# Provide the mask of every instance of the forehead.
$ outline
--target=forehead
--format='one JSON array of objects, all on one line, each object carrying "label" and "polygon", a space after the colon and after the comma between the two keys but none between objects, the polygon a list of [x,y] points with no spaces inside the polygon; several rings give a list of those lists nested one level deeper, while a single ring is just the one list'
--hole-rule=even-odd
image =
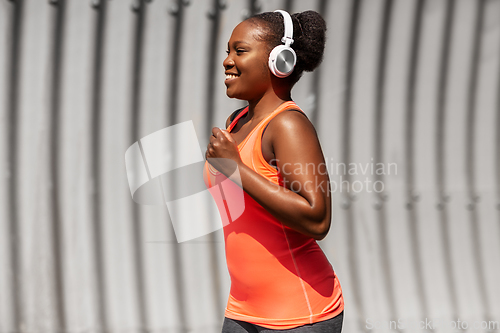
[{"label": "forehead", "polygon": [[230,38],[229,43],[240,41],[245,42],[250,44],[254,44],[260,41],[260,37],[265,33],[264,29],[260,26],[247,20],[237,25],[234,29]]}]

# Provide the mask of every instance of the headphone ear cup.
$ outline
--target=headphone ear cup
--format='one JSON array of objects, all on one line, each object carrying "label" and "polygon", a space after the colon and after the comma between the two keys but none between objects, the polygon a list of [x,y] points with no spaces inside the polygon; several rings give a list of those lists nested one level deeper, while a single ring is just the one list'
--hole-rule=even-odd
[{"label": "headphone ear cup", "polygon": [[269,56],[269,67],[271,72],[277,77],[282,78],[289,76],[293,72],[296,61],[296,56],[295,51],[291,48],[285,45],[277,45],[271,52]]}]

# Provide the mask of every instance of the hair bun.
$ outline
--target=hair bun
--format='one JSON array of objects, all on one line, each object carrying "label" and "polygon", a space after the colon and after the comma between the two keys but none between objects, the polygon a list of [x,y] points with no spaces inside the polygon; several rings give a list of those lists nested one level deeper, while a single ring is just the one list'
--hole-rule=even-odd
[{"label": "hair bun", "polygon": [[304,12],[293,14],[292,19],[294,26],[294,42],[292,46],[297,55],[297,61],[296,70],[308,71],[312,71],[322,62],[326,38],[326,23],[319,13],[312,11],[304,11]]}]

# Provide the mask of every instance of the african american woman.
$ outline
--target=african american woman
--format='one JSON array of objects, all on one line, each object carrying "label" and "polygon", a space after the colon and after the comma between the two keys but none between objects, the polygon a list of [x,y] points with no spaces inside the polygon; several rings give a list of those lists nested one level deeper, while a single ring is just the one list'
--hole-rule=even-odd
[{"label": "african american woman", "polygon": [[[317,12],[307,11],[291,15],[284,11],[276,11],[256,15],[245,20],[235,27],[228,43],[227,56],[223,62],[228,97],[247,101],[248,106],[234,112],[228,117],[225,130],[214,127],[207,149],[204,176],[206,184],[210,188],[238,171],[238,182],[229,181],[236,187],[243,189],[244,209],[236,219],[225,222],[223,227],[227,267],[232,282],[222,330],[223,333],[255,332],[341,332],[342,327],[344,303],[340,284],[331,264],[318,244],[329,232],[331,216],[331,198],[329,177],[320,143],[314,127],[306,115],[292,100],[291,90],[304,71],[313,71],[322,61],[325,42],[326,23]],[[231,189],[225,182],[223,204],[217,204],[222,217],[237,210],[228,199],[237,188]]]}]

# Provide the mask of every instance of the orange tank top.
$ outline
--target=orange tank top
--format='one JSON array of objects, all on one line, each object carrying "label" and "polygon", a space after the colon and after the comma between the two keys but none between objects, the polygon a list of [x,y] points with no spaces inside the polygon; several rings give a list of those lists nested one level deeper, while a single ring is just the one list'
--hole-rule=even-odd
[{"label": "orange tank top", "polygon": [[[329,319],[343,312],[344,305],[341,287],[334,270],[322,250],[314,239],[285,226],[244,191],[244,211],[235,221],[227,219],[227,212],[231,210],[227,202],[219,197],[220,202],[216,202],[222,217],[225,216],[223,231],[224,232],[226,259],[231,282],[230,294],[224,316],[232,319],[245,321],[271,329],[288,329]],[[303,111],[293,102],[286,102],[261,121],[238,146],[242,162],[275,184],[282,184],[277,170],[268,164],[262,155],[261,140],[264,128],[280,112],[291,109]],[[207,163],[204,172],[205,182],[208,188],[217,183],[216,177],[226,178]],[[233,121],[228,128],[229,133],[241,117],[249,111],[247,106]],[[231,195],[231,190],[225,185],[225,196]]]}]

